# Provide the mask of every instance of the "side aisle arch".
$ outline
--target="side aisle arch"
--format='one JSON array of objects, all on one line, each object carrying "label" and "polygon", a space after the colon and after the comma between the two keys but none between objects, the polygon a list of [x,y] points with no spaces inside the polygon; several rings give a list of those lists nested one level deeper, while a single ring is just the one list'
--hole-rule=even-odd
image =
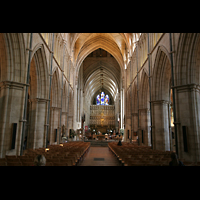
[{"label": "side aisle arch", "polygon": [[54,143],[59,141],[59,129],[60,109],[62,109],[60,104],[61,102],[61,93],[60,88],[61,90],[60,79],[59,72],[57,67],[56,66],[53,70],[52,75],[53,73],[52,80],[51,94],[50,111],[50,135],[50,144]]},{"label": "side aisle arch", "polygon": [[[179,146],[180,157],[194,162],[200,161],[200,149],[199,145],[200,141],[199,135],[200,129],[199,130],[200,124],[200,119],[199,115],[200,111],[200,86],[199,88],[200,80],[200,33],[181,33],[179,37],[175,58],[176,58],[175,63],[177,67],[176,80],[177,107],[177,116],[179,123],[179,130],[178,134],[179,140],[178,148]],[[182,130],[184,127],[186,136],[184,140]]]},{"label": "side aisle arch", "polygon": [[171,78],[171,66],[169,54],[167,50],[164,46],[159,46],[157,52],[156,56],[155,61],[152,80],[152,108],[153,138],[153,143],[154,149],[156,149],[168,151],[170,150],[171,135],[171,131],[169,129],[170,118],[169,109],[170,100]]},{"label": "side aisle arch", "polygon": [[30,83],[28,94],[27,119],[27,126],[25,134],[26,137],[27,135],[27,148],[38,148],[43,147],[45,142],[44,139],[45,125],[47,108],[46,107],[48,101],[48,97],[47,90],[49,84],[48,81],[48,71],[46,55],[45,53],[43,44],[38,43],[33,49],[33,51],[31,57],[30,75],[30,79],[29,83]]},{"label": "side aisle arch", "polygon": [[[22,33],[0,33],[0,157],[4,157],[6,153],[11,151],[17,154],[17,149],[21,148],[19,140],[20,136],[20,121],[22,113],[23,103],[23,96],[25,81],[26,57],[24,38]],[[16,134],[16,138],[13,147],[12,142],[12,130],[15,123],[17,126],[15,134]]]},{"label": "side aisle arch", "polygon": [[143,69],[142,72],[140,88],[140,116],[139,120],[140,119],[141,137],[143,138],[141,141],[143,144],[149,146],[151,143],[150,126],[150,107],[149,100],[150,102],[149,93],[149,80],[146,69]]}]

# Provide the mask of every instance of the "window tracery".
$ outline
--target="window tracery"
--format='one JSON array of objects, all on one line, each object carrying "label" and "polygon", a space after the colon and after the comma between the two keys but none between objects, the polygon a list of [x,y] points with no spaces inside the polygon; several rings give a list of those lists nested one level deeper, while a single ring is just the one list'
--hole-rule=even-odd
[{"label": "window tracery", "polygon": [[98,94],[96,98],[96,105],[109,105],[109,96],[107,93],[106,96],[104,92],[101,92],[101,94]]}]

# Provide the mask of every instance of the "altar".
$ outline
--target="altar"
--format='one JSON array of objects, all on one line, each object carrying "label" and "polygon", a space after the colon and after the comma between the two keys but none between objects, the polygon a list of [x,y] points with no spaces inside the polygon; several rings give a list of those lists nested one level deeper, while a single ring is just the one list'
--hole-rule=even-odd
[{"label": "altar", "polygon": [[97,135],[98,140],[101,140],[105,139],[105,135]]}]

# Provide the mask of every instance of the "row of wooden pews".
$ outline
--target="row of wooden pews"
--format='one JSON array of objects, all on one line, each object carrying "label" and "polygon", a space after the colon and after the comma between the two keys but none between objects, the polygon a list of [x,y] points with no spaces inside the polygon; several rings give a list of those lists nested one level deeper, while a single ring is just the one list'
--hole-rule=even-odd
[{"label": "row of wooden pews", "polygon": [[168,151],[152,150],[151,147],[147,146],[139,146],[136,144],[132,144],[125,142],[122,143],[122,146],[118,146],[117,143],[118,142],[112,142],[108,144],[108,145],[110,149],[124,166],[169,166],[169,162],[171,161],[171,153],[173,152]]},{"label": "row of wooden pews", "polygon": [[[130,144],[132,143],[123,142],[122,145],[123,146],[119,146],[118,147],[117,142],[112,142],[108,144],[109,148],[121,162],[124,166],[169,166],[169,162],[171,161],[171,155],[172,151],[170,151],[152,150],[151,147],[147,146],[139,146],[135,143]],[[182,161],[185,166],[200,166],[200,162],[193,162],[185,161],[184,159],[180,159],[178,160]]]},{"label": "row of wooden pews", "polygon": [[79,142],[68,142],[63,144],[57,145],[50,145],[46,148],[32,149],[25,150],[25,152],[23,156],[7,156],[4,158],[0,159],[0,166],[34,166],[34,160],[37,155],[41,154],[45,156],[46,160],[46,166],[75,166],[81,161],[83,157],[88,151],[90,146],[90,142],[81,142],[77,141]]}]

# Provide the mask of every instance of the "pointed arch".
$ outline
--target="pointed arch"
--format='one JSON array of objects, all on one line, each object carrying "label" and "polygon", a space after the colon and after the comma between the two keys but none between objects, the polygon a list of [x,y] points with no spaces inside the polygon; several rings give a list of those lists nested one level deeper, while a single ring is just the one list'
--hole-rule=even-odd
[{"label": "pointed arch", "polygon": [[199,84],[199,69],[200,63],[199,65],[200,56],[198,52],[200,48],[199,49],[200,37],[200,33],[181,33],[179,37],[177,50],[176,61],[177,69],[177,73],[175,73],[176,83],[178,85],[183,85],[188,84],[195,83]]},{"label": "pointed arch", "polygon": [[131,92],[130,89],[130,87],[127,92],[127,119],[131,117],[131,101],[132,101],[130,93]]},{"label": "pointed arch", "polygon": [[[13,123],[18,123],[21,118],[21,112],[23,109],[22,96],[23,98],[23,89],[25,81],[26,75],[26,55],[24,39],[24,35],[21,33],[0,33],[0,92],[0,136],[1,140],[0,149],[0,157],[5,157],[6,151],[10,150],[12,139],[12,127]],[[16,133],[15,150],[18,151],[20,147],[20,132],[18,127]]]},{"label": "pointed arch", "polygon": [[60,82],[58,68],[54,69],[52,80],[51,96],[51,106],[54,107],[59,107],[60,105]]},{"label": "pointed arch", "polygon": [[63,99],[62,103],[63,101],[62,106],[62,112],[67,112],[67,97],[68,93],[67,88],[67,83],[65,80],[63,88]]},{"label": "pointed arch", "polygon": [[1,75],[0,80],[6,80],[20,82],[25,82],[26,74],[24,69],[26,69],[26,57],[25,48],[24,37],[22,33],[0,33],[0,47],[1,45],[0,52],[0,60],[1,64],[0,65],[1,70]]},{"label": "pointed arch", "polygon": [[159,46],[157,52],[153,71],[152,84],[152,123],[154,127],[152,131],[153,137],[153,145],[155,149],[163,150],[168,151],[170,150],[170,138],[171,133],[169,128],[170,126],[169,113],[170,91],[171,87],[170,83],[171,79],[171,64],[169,54],[165,47],[161,46]]},{"label": "pointed arch", "polygon": [[164,100],[169,101],[169,84],[171,77],[171,63],[169,54],[167,50],[164,46],[159,46],[157,52],[156,56],[155,61],[153,72],[153,76],[152,81],[153,81],[152,88],[152,100]]},{"label": "pointed arch", "polygon": [[9,60],[11,59],[8,59],[8,53],[9,49],[8,51],[6,45],[5,37],[3,33],[0,33],[0,81],[7,80],[8,76],[8,71],[10,71],[9,68]]},{"label": "pointed arch", "polygon": [[133,84],[132,91],[132,102],[133,100],[132,107],[132,113],[138,113],[137,100],[137,85],[136,80]]},{"label": "pointed arch", "polygon": [[78,55],[76,64],[77,70],[78,71],[84,59],[92,52],[98,49],[99,48],[103,49],[111,54],[117,61],[120,67],[122,72],[123,72],[124,68],[124,64],[122,54],[121,54],[119,49],[117,45],[114,41],[106,39],[105,37],[95,37],[90,40],[87,41],[80,51],[79,55]]},{"label": "pointed arch", "polygon": [[73,108],[74,104],[73,97],[73,92],[70,86],[69,90],[70,88],[69,95],[69,110],[68,108],[69,112],[68,116],[69,114],[69,117],[73,117]]},{"label": "pointed arch", "polygon": [[[48,72],[47,61],[45,52],[43,44],[39,43],[33,49],[33,51],[31,55],[31,68],[32,76],[35,72],[36,79],[35,77],[36,82],[32,82],[33,84],[37,84],[33,87],[37,87],[34,89],[37,91],[35,95],[35,97],[40,98],[48,98],[48,90],[45,88],[48,88],[49,84],[48,77]],[[33,73],[34,69],[36,71]],[[34,67],[35,69],[32,68]]]},{"label": "pointed arch", "polygon": [[147,71],[144,69],[143,68],[142,74],[140,88],[141,88],[140,97],[141,101],[140,102],[140,108],[149,108],[149,85]]},{"label": "pointed arch", "polygon": [[31,61],[30,70],[29,85],[29,100],[32,99],[34,99],[38,97],[38,91],[39,85],[38,87],[39,76],[38,72],[37,65],[38,64],[36,60],[37,60],[36,55],[34,55]]}]

